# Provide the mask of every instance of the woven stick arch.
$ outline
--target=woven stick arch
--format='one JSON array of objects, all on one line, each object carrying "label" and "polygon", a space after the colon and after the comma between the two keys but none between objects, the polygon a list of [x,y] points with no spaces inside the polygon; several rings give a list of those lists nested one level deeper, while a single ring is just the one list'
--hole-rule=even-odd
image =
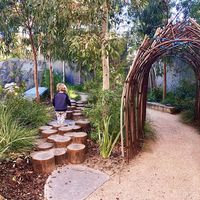
[{"label": "woven stick arch", "polygon": [[124,86],[123,90],[121,108],[121,133],[122,151],[122,155],[124,155],[123,146],[123,130],[125,133],[125,149],[126,155],[125,155],[128,160],[134,157],[137,153],[140,148],[139,147],[144,138],[144,126],[146,118],[146,105],[147,97],[148,81],[149,73],[153,63],[163,56],[173,55],[175,53],[191,65],[195,73],[196,79],[196,111],[195,115],[196,119],[200,121],[200,25],[196,23],[192,18],[187,21],[181,22],[174,24],[170,23],[165,27],[163,29],[159,28],[157,29],[153,39],[145,37],[141,45],[138,50],[132,65],[127,76]]}]

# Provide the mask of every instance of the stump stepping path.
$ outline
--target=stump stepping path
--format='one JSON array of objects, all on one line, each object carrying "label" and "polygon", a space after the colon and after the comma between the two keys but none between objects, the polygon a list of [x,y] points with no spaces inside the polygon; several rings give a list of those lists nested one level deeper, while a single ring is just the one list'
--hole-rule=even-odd
[{"label": "stump stepping path", "polygon": [[77,101],[71,101],[72,105],[67,112],[65,123],[62,125],[58,125],[56,120],[50,122],[46,125],[39,127],[39,131],[40,137],[36,143],[36,151],[31,154],[33,168],[35,172],[42,173],[51,173],[58,166],[64,165],[69,163],[74,164],[79,164],[85,161],[85,155],[87,144],[87,134],[90,129],[90,122],[84,118],[82,111],[85,107],[86,103],[81,101],[75,102]]}]

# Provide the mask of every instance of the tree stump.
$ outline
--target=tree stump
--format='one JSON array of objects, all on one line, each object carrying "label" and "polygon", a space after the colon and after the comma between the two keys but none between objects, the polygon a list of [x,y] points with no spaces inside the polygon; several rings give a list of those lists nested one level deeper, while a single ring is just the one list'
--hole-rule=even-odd
[{"label": "tree stump", "polygon": [[49,126],[53,126],[53,125],[57,124],[57,120],[53,120],[55,121],[51,121],[47,123]]},{"label": "tree stump", "polygon": [[71,105],[70,110],[72,110],[72,111],[76,109],[76,106],[72,106]]},{"label": "tree stump", "polygon": [[83,162],[84,162],[85,158],[85,145],[83,144],[70,144],[67,148],[67,158],[70,163],[75,164],[79,164]]},{"label": "tree stump", "polygon": [[73,111],[66,111],[67,115],[66,113],[66,118],[68,119],[72,119],[72,117]]},{"label": "tree stump", "polygon": [[60,134],[62,134],[63,136],[64,133],[71,132],[73,131],[72,127],[68,126],[69,127],[66,126],[64,127],[62,127],[58,128],[59,135]]},{"label": "tree stump", "polygon": [[86,107],[78,107],[75,109],[83,111],[85,108]]},{"label": "tree stump", "polygon": [[66,148],[71,142],[71,138],[67,136],[61,136],[54,139],[54,144],[56,148]]},{"label": "tree stump", "polygon": [[85,104],[77,104],[76,107],[85,107]]},{"label": "tree stump", "polygon": [[75,131],[78,132],[76,131],[81,131],[81,127],[76,125],[72,126],[71,126],[74,132]]},{"label": "tree stump", "polygon": [[38,145],[37,144],[37,149],[43,151],[51,149],[54,145],[53,144],[48,142],[43,142],[45,143],[42,143]]},{"label": "tree stump", "polygon": [[43,126],[39,127],[39,132],[41,132],[45,130],[49,130],[53,128],[52,126]]},{"label": "tree stump", "polygon": [[[49,125],[53,127],[53,126],[57,126],[58,124],[57,120],[53,120],[55,121],[48,122],[48,126]],[[65,120],[63,125],[61,126],[66,126],[68,124],[67,120]]]},{"label": "tree stump", "polygon": [[85,104],[85,102],[83,101],[78,101],[75,103],[80,104]]},{"label": "tree stump", "polygon": [[37,138],[35,144],[36,146],[46,142],[46,139],[42,138],[39,138],[38,140]]},{"label": "tree stump", "polygon": [[75,102],[71,102],[71,106],[76,106],[76,103]]},{"label": "tree stump", "polygon": [[71,115],[73,115],[72,119],[73,117],[73,120],[78,120],[82,119],[83,114],[79,112],[78,113],[74,113]]},{"label": "tree stump", "polygon": [[57,134],[53,135],[52,135],[47,138],[47,142],[54,143],[55,142],[55,138],[61,137],[61,135]]},{"label": "tree stump", "polygon": [[73,110],[73,113],[81,113],[81,110],[79,109],[75,109],[77,110]]},{"label": "tree stump", "polygon": [[85,144],[86,146],[87,140],[87,133],[83,132],[77,132],[75,133],[74,134],[74,135],[72,139],[73,143],[80,144]]},{"label": "tree stump", "polygon": [[42,137],[45,138],[50,137],[48,136],[56,134],[59,132],[55,129],[51,129],[47,130],[43,130],[42,133]]},{"label": "tree stump", "polygon": [[56,167],[55,164],[55,160],[54,155],[52,151],[39,151],[41,152],[36,152],[31,154],[33,170],[36,172],[43,173],[49,173],[53,171]]},{"label": "tree stump", "polygon": [[55,163],[58,165],[65,164],[69,163],[67,161],[67,149],[65,148],[56,148],[52,149],[52,150],[54,154],[55,159]]},{"label": "tree stump", "polygon": [[64,127],[65,125],[58,124],[54,124],[53,126],[53,130],[54,129],[58,130],[60,127]]},{"label": "tree stump", "polygon": [[76,100],[70,99],[71,104],[72,103],[76,103]]},{"label": "tree stump", "polygon": [[75,122],[75,124],[80,126],[82,129],[82,131],[89,132],[90,130],[90,121],[84,120],[79,120]]},{"label": "tree stump", "polygon": [[63,135],[66,136],[67,136],[71,138],[72,140],[74,136],[74,134],[77,132],[68,132]]}]

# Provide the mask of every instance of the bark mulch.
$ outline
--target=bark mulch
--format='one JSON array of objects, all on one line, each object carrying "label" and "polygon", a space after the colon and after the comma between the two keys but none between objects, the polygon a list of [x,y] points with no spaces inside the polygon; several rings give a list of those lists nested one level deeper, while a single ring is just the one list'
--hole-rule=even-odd
[{"label": "bark mulch", "polygon": [[[13,161],[6,161],[0,162],[0,200],[1,200],[1,195],[8,200],[44,200],[44,186],[48,175],[45,175],[34,173],[31,165],[30,158],[26,156],[22,156]],[[99,152],[98,145],[88,139],[87,149],[87,153],[86,158],[87,158],[83,164],[87,166],[104,172],[108,174],[108,175],[112,175],[122,170],[125,164],[124,160],[120,155],[120,149],[117,147],[114,152],[109,159],[104,159],[99,156]]]},{"label": "bark mulch", "polygon": [[28,157],[20,157],[22,158],[18,158],[14,161],[5,161],[0,163],[0,195],[2,195],[5,199],[10,200],[43,200],[43,190],[45,182],[48,176],[49,175],[43,175],[34,173],[31,165],[30,160]]}]

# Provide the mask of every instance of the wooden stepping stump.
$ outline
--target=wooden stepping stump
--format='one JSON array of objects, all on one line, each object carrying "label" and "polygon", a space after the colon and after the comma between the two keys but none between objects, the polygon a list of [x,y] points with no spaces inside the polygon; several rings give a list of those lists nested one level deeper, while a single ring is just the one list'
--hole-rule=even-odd
[{"label": "wooden stepping stump", "polygon": [[84,162],[85,158],[85,145],[83,144],[70,144],[69,146],[68,144],[67,151],[67,158],[70,163],[75,164],[79,164],[83,162]]},{"label": "wooden stepping stump", "polygon": [[47,142],[54,143],[55,138],[61,137],[61,135],[57,134],[53,135],[52,135],[47,138]]},{"label": "wooden stepping stump", "polygon": [[73,113],[79,113],[83,112],[79,109],[80,110],[73,110]]},{"label": "wooden stepping stump", "polygon": [[76,103],[75,102],[71,102],[71,106],[76,106]]},{"label": "wooden stepping stump", "polygon": [[78,107],[75,109],[78,109],[82,111],[86,108],[84,107]]},{"label": "wooden stepping stump", "polygon": [[44,151],[47,150],[51,149],[54,145],[53,144],[48,142],[44,142],[44,143],[37,145],[37,149],[40,150]]},{"label": "wooden stepping stump", "polygon": [[68,132],[63,135],[69,137],[73,139],[74,135],[76,132]]},{"label": "wooden stepping stump", "polygon": [[67,127],[62,127],[58,128],[59,135],[60,134],[64,135],[63,134],[65,133],[74,131],[72,130],[74,129],[70,126],[65,126]]},{"label": "wooden stepping stump", "polygon": [[77,108],[75,109],[80,111],[81,109],[81,107],[75,107]]},{"label": "wooden stepping stump", "polygon": [[39,132],[41,132],[45,130],[49,130],[53,128],[52,126],[43,126],[39,127]]},{"label": "wooden stepping stump", "polygon": [[77,104],[76,107],[85,107],[85,104]]},{"label": "wooden stepping stump", "polygon": [[66,111],[67,115],[66,113],[66,118],[68,119],[72,119],[72,117],[73,111]]},{"label": "wooden stepping stump", "polygon": [[76,104],[85,104],[85,102],[83,101],[77,101]]},{"label": "wooden stepping stump", "polygon": [[35,146],[36,144],[36,146],[46,142],[46,139],[44,138],[40,139],[36,139]]},{"label": "wooden stepping stump", "polygon": [[57,165],[66,164],[68,163],[67,158],[67,149],[65,148],[55,148],[51,150],[53,151],[55,158],[55,162]]},{"label": "wooden stepping stump", "polygon": [[51,151],[41,151],[39,152],[35,152],[31,154],[33,170],[36,172],[43,173],[49,173],[51,172],[56,168],[55,163],[54,153]]},{"label": "wooden stepping stump", "polygon": [[76,110],[76,106],[70,106],[70,110]]},{"label": "wooden stepping stump", "polygon": [[43,130],[42,133],[42,137],[45,138],[50,137],[48,136],[56,134],[59,132],[55,129],[51,129],[47,130]]},{"label": "wooden stepping stump", "polygon": [[83,120],[82,120],[75,121],[75,124],[81,126],[82,129],[90,129],[90,121]]},{"label": "wooden stepping stump", "polygon": [[87,140],[87,133],[85,132],[76,132],[73,137],[72,139],[73,143],[81,144],[85,144],[86,146]]},{"label": "wooden stepping stump", "polygon": [[71,104],[72,103],[76,103],[76,100],[70,99]]},{"label": "wooden stepping stump", "polygon": [[80,113],[73,113],[73,120],[78,120],[82,119],[83,114],[79,112]]},{"label": "wooden stepping stump", "polygon": [[74,132],[75,131],[78,132],[76,131],[81,131],[81,127],[77,125],[73,125],[75,126],[71,126]]},{"label": "wooden stepping stump", "polygon": [[54,124],[53,126],[53,130],[54,129],[58,130],[60,127],[64,127],[65,125],[58,124]]},{"label": "wooden stepping stump", "polygon": [[71,141],[71,137],[65,136],[61,136],[54,139],[54,144],[56,148],[65,148],[70,144],[72,140]]},{"label": "wooden stepping stump", "polygon": [[58,123],[57,122],[55,119],[55,121],[51,121],[47,123],[49,126],[52,126]]}]

